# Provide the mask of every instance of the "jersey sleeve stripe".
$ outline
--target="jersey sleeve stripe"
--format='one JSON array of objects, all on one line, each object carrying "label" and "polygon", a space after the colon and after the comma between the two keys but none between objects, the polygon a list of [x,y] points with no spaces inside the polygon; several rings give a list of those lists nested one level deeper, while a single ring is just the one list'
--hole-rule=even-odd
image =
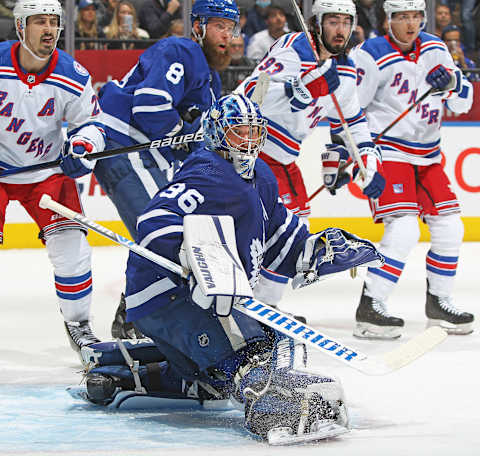
[{"label": "jersey sleeve stripe", "polygon": [[183,225],[171,225],[173,226],[168,226],[154,231],[150,233],[141,241],[139,245],[143,247],[147,247],[152,241],[160,237],[165,236],[172,233],[183,233]]},{"label": "jersey sleeve stripe", "polygon": [[148,212],[144,214],[143,214],[137,218],[137,227],[143,222],[152,218],[167,216],[172,216],[178,218],[180,224],[182,218],[181,216],[173,212],[163,209],[155,209],[153,210]]}]

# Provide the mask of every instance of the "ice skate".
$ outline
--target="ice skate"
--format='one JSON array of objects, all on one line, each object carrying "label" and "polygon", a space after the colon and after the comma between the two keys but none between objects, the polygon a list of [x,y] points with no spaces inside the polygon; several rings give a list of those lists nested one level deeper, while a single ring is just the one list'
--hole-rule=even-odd
[{"label": "ice skate", "polygon": [[131,323],[126,321],[126,305],[125,296],[122,292],[120,302],[115,315],[111,328],[111,334],[113,338],[128,339],[142,339],[146,337]]},{"label": "ice skate", "polygon": [[442,297],[431,294],[427,288],[426,305],[427,327],[434,326],[439,326],[446,330],[448,334],[466,335],[473,332],[473,327],[474,315],[470,313],[458,310],[452,303],[452,298],[448,297]]},{"label": "ice skate", "polygon": [[64,322],[67,335],[71,346],[73,350],[80,354],[81,348],[100,341],[93,333],[88,320],[84,320],[86,321],[78,322],[68,321]]},{"label": "ice skate", "polygon": [[404,320],[400,318],[391,316],[388,312],[384,303],[374,298],[369,297],[365,293],[365,285],[364,285],[360,302],[356,312],[356,325],[353,334],[356,337],[364,339],[395,339],[401,336],[400,330],[404,325]]}]

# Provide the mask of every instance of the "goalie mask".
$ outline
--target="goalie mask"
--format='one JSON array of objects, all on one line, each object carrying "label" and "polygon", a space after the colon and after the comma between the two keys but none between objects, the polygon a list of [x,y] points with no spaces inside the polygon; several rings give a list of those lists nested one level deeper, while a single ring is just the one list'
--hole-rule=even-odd
[{"label": "goalie mask", "polygon": [[239,94],[232,94],[223,97],[216,101],[207,113],[203,122],[204,136],[206,147],[212,151],[218,153],[228,160],[232,161],[236,172],[244,179],[253,179],[255,162],[264,144],[267,134],[266,121],[260,112],[258,105],[243,95]]},{"label": "goalie mask", "polygon": [[425,0],[385,0],[383,7],[387,17],[388,21],[388,30],[391,37],[396,41],[401,44],[408,44],[410,43],[405,43],[397,39],[392,31],[391,24],[393,14],[397,13],[413,11],[420,11],[423,15],[423,20],[420,25],[419,32],[424,29],[427,21],[426,6]]},{"label": "goalie mask", "polygon": [[[352,0],[316,0],[312,7],[312,13],[315,17],[315,23],[318,28],[318,32],[314,31],[315,34],[320,44],[330,53],[334,55],[344,52],[350,38],[356,26],[356,7]],[[328,44],[323,32],[322,25],[324,18],[326,14],[341,14],[351,16],[351,26],[349,34],[345,42],[345,47],[340,52],[334,49]]]},{"label": "goalie mask", "polygon": [[41,57],[35,54],[26,44],[26,30],[28,17],[38,15],[56,15],[58,18],[58,24],[56,34],[54,50],[55,50],[60,34],[63,29],[63,13],[61,5],[58,0],[18,0],[13,11],[16,33],[22,46],[37,60],[45,61],[49,59],[51,55],[45,57]]}]

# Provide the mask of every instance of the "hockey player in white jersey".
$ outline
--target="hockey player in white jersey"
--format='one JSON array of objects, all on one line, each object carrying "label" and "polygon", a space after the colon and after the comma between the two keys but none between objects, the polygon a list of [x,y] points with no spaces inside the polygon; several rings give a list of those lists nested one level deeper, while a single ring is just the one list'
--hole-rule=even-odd
[{"label": "hockey player in white jersey", "polygon": [[472,330],[473,315],[457,309],[451,300],[463,230],[459,204],[441,164],[440,139],[440,127],[444,105],[456,113],[468,112],[472,103],[472,86],[455,65],[445,44],[438,38],[422,31],[427,19],[424,0],[385,0],[384,7],[388,20],[388,35],[367,40],[351,53],[357,67],[360,103],[365,110],[373,138],[382,132],[419,97],[431,89],[435,91],[384,134],[377,142],[382,148],[383,164],[387,183],[384,192],[377,201],[370,198],[370,205],[375,223],[384,223],[385,231],[379,247],[387,260],[382,268],[369,270],[357,311],[355,335],[364,338],[397,338],[404,324],[404,320],[389,315],[385,304],[400,277],[409,253],[419,239],[418,215],[428,226],[431,237],[431,246],[426,256],[426,314],[429,325],[441,325],[453,334],[469,334]]},{"label": "hockey player in white jersey", "polygon": [[[49,210],[40,209],[37,204],[42,194],[46,193],[60,200],[73,210],[81,211],[80,197],[74,179],[65,175],[60,168],[41,170],[8,176],[8,170],[51,161],[57,159],[63,150],[64,157],[61,166],[65,173],[74,177],[83,173],[90,165],[89,161],[76,159],[74,154],[99,151],[105,147],[102,127],[98,120],[99,106],[88,72],[65,52],[55,49],[63,25],[62,10],[59,0],[19,0],[14,7],[15,28],[20,42],[5,42],[0,44],[0,76],[2,83],[0,90],[0,166],[4,171],[4,177],[0,177],[0,242],[3,242],[3,229],[8,201],[18,200],[40,227],[39,237],[45,245],[54,270],[54,285],[70,343],[77,352],[82,346],[99,341],[92,332],[89,321],[92,292],[91,249],[86,240],[86,233],[82,226]],[[68,122],[68,139],[65,143],[61,125],[64,120]]]},{"label": "hockey player in white jersey", "polygon": [[[322,118],[328,117],[332,135],[340,135],[348,147],[348,141],[330,94],[335,93],[344,116],[367,170],[367,176],[361,184],[365,195],[376,199],[384,189],[380,154],[371,139],[365,116],[360,106],[356,92],[356,72],[353,62],[345,56],[345,50],[356,21],[356,9],[352,0],[316,0],[312,8],[313,15],[309,22],[309,37],[302,33],[291,33],[283,36],[273,45],[251,75],[236,90],[250,96],[254,91],[259,74],[264,72],[270,75],[270,84],[261,108],[268,121],[268,137],[260,157],[270,166],[278,181],[280,196],[287,208],[306,220],[310,212],[307,194],[301,173],[295,161],[299,155],[301,142],[312,132]],[[349,175],[343,174],[337,179],[337,171],[340,164],[345,163],[349,156],[345,149],[333,144],[326,144],[326,150],[322,155],[324,184],[332,191],[349,181]],[[265,291],[259,291],[259,297],[273,306],[280,299],[287,279],[262,269],[262,279]],[[319,68],[309,40],[311,40],[319,56],[325,63]],[[359,170],[355,166],[354,173]]]},{"label": "hockey player in white jersey", "polygon": [[[128,391],[123,399],[147,395],[180,399],[217,400],[232,397],[245,406],[245,426],[248,431],[273,443],[281,441],[306,441],[336,435],[348,429],[348,419],[341,384],[330,376],[306,367],[307,354],[304,346],[232,308],[230,295],[225,300],[204,296],[193,278],[190,282],[132,252],[127,264],[127,318],[155,342],[129,344],[135,351],[135,358],[140,364],[138,369],[129,369],[116,345],[101,343],[83,349],[84,358],[95,363],[86,376],[86,397],[93,402],[106,405],[112,402],[121,389]],[[297,280],[300,286],[312,283],[324,275],[345,270],[354,265],[383,264],[373,244],[337,228],[330,228],[320,233],[310,234],[299,218],[286,209],[279,198],[276,180],[268,166],[257,158],[266,135],[265,122],[257,105],[241,94],[224,96],[211,107],[203,122],[207,146],[192,153],[170,183],[154,197],[138,220],[138,243],[159,255],[188,267],[181,252],[185,229],[184,217],[190,214],[233,217],[238,254],[252,288],[256,288],[261,264],[267,265],[273,270]],[[147,349],[142,355],[141,346]]]}]

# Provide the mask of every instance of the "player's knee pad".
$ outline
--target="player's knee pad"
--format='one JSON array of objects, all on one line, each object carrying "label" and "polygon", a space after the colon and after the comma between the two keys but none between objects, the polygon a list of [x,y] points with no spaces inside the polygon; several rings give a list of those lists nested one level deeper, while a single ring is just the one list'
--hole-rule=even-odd
[{"label": "player's knee pad", "polygon": [[393,216],[387,217],[383,220],[385,228],[384,234],[380,243],[380,249],[381,253],[391,258],[398,260],[402,260],[406,258],[408,254],[418,242],[420,236],[420,232],[417,217],[413,215],[405,215],[403,216]]},{"label": "player's knee pad", "polygon": [[235,378],[237,399],[245,404],[245,426],[250,432],[265,438],[273,428],[290,428],[293,434],[313,432],[319,420],[332,420],[344,427],[348,427],[348,418],[344,402],[343,388],[336,379],[305,368],[306,356],[305,346],[282,334],[275,332],[272,350],[246,357],[246,363],[240,367]]},{"label": "player's knee pad", "polygon": [[463,239],[464,231],[464,226],[459,213],[454,213],[454,214],[435,216],[427,216],[426,221],[429,227],[431,238],[432,251],[440,255],[455,255],[457,254]]},{"label": "player's knee pad", "polygon": [[91,248],[86,239],[85,233],[79,229],[71,229],[58,232],[46,237],[46,247],[49,258],[54,268],[56,275],[64,277],[77,276],[90,271],[91,267]]}]

